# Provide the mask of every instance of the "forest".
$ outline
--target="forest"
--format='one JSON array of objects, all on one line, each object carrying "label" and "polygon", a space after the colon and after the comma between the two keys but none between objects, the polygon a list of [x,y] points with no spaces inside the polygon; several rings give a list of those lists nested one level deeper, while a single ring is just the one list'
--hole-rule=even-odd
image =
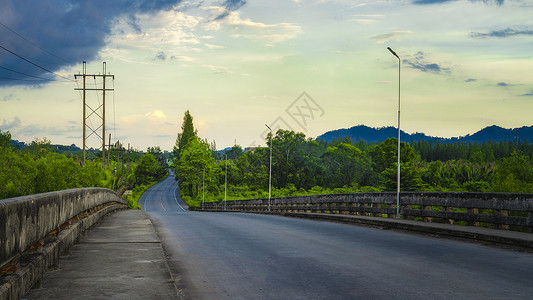
[{"label": "forest", "polygon": [[[272,197],[332,193],[397,191],[397,139],[391,138],[376,144],[340,139],[330,142],[318,141],[296,132],[280,129],[272,136],[268,135],[266,145],[272,144]],[[433,143],[425,141],[409,143],[402,142],[400,147],[401,191],[498,192],[533,193],[533,145],[527,141],[514,142],[456,143]],[[256,148],[245,152],[241,146],[235,145],[229,150],[221,152],[216,151],[216,145],[198,137],[190,113],[186,110],[181,131],[178,135],[173,153],[175,158],[173,166],[179,179],[182,197],[192,206],[199,206],[202,201],[213,201],[258,198],[268,198],[270,147]]]},{"label": "forest", "polygon": [[158,147],[148,149],[146,154],[135,150],[127,151],[119,144],[111,151],[109,159],[104,169],[102,165],[101,152],[90,153],[89,158],[83,165],[81,153],[58,154],[47,139],[33,141],[28,147],[20,149],[11,145],[11,135],[8,131],[4,132],[0,131],[0,199],[4,199],[33,194],[83,187],[101,187],[115,190],[120,194],[128,189],[133,189],[133,196],[130,200],[130,207],[137,208],[136,201],[148,186],[164,178],[167,174],[165,168],[166,162],[161,151]]}]

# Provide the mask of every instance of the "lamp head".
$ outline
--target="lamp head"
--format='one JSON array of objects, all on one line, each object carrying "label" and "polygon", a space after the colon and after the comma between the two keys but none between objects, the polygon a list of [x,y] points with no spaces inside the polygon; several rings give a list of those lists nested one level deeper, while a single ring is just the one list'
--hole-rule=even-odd
[{"label": "lamp head", "polygon": [[393,55],[399,59],[400,59],[398,55],[389,47],[386,48],[393,54]]}]

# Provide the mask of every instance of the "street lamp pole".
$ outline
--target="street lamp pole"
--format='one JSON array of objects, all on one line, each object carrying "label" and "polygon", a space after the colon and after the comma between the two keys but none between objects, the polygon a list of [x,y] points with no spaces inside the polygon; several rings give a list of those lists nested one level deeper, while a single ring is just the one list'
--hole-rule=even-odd
[{"label": "street lamp pole", "polygon": [[224,210],[226,210],[227,191],[227,155],[226,153],[225,168],[225,188],[224,205]]},{"label": "street lamp pole", "polygon": [[397,157],[398,155],[397,172],[397,201],[396,214],[396,218],[400,218],[400,207],[399,203],[400,195],[400,112],[401,78],[401,60],[399,56],[389,47],[386,48],[398,59],[398,152]]},{"label": "street lamp pole", "polygon": [[202,187],[203,191],[202,204],[202,210],[204,209],[205,197],[205,168],[204,166],[203,173],[203,183]]},{"label": "street lamp pole", "polygon": [[270,145],[270,156],[269,175],[269,187],[268,206],[268,210],[270,213],[271,209],[271,190],[272,166],[272,138],[273,140],[272,130],[269,126],[265,124],[265,126],[269,129],[271,134]]}]

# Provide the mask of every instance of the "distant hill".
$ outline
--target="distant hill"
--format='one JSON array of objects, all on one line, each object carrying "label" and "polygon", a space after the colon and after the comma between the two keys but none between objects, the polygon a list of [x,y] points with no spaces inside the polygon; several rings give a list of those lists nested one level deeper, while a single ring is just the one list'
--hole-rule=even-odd
[{"label": "distant hill", "polygon": [[[460,137],[449,138],[435,137],[429,136],[423,133],[419,133],[409,134],[401,131],[401,140],[408,142],[421,140],[426,141],[449,143],[457,142],[480,143],[491,141],[497,142],[504,141],[513,141],[517,138],[521,141],[533,141],[533,126],[508,129],[493,125],[485,128],[475,133]],[[368,143],[379,143],[389,138],[397,138],[397,129],[393,127],[374,128],[362,125],[358,125],[347,129],[341,129],[329,131],[317,137],[317,140],[321,140],[330,142],[336,139],[348,138],[355,142],[360,141],[364,141]]]}]

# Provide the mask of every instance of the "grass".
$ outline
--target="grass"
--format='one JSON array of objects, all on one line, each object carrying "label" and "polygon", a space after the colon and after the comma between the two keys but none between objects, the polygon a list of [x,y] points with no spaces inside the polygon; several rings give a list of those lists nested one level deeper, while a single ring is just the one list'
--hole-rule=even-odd
[{"label": "grass", "polygon": [[140,185],[133,188],[132,192],[132,196],[127,195],[126,199],[128,203],[128,208],[133,209],[141,209],[141,206],[138,205],[138,201],[144,192],[151,187],[157,183],[157,181],[156,181]]}]

